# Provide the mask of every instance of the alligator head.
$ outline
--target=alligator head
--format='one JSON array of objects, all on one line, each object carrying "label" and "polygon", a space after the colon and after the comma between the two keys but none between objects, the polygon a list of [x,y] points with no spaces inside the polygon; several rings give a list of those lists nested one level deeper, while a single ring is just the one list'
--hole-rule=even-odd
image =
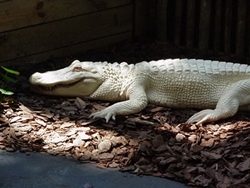
[{"label": "alligator head", "polygon": [[92,62],[82,62],[75,60],[71,65],[65,68],[58,70],[54,71],[50,71],[43,73],[35,73],[29,78],[29,82],[30,82],[34,91],[43,94],[51,95],[66,96],[78,96],[87,97],[94,93],[102,83],[103,79]]}]

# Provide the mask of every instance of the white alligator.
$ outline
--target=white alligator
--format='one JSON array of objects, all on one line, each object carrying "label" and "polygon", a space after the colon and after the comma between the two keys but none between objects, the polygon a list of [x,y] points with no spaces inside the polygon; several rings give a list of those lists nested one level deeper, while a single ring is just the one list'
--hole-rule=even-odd
[{"label": "white alligator", "polygon": [[118,102],[102,110],[91,115],[95,118],[105,118],[107,122],[112,118],[114,120],[116,115],[127,115],[139,112],[146,107],[148,103],[173,108],[191,108],[204,109],[188,119],[187,123],[197,123],[212,122],[230,117],[236,114],[238,110],[246,110],[250,111],[250,66],[236,63],[194,59],[167,59],[157,61],[143,62],[135,64],[98,62],[80,61],[76,60],[69,66],[59,70],[42,73],[34,73],[29,80],[35,91],[42,94],[64,96],[74,96],[98,100],[114,101]]}]

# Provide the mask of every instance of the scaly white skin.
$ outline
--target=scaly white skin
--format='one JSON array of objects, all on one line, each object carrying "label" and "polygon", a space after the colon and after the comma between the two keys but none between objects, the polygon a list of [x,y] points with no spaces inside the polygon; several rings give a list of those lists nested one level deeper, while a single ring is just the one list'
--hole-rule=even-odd
[{"label": "scaly white skin", "polygon": [[35,90],[38,92],[51,95],[73,96],[77,96],[100,100],[115,101],[121,101],[99,112],[91,115],[96,118],[104,118],[108,121],[115,118],[116,115],[127,115],[138,112],[145,108],[148,103],[175,108],[196,108],[205,109],[193,115],[187,122],[192,123],[196,122],[200,123],[216,121],[222,119],[233,116],[239,109],[246,110],[250,110],[250,67],[246,65],[221,62],[216,61],[188,59],[169,59],[148,62],[142,62],[135,65],[129,65],[125,63],[117,64],[113,64],[97,62],[84,62],[74,61],[70,66],[60,70],[43,73],[35,73],[30,78],[31,85],[52,86],[58,84],[71,84],[67,87],[57,87],[50,91],[42,90]]}]

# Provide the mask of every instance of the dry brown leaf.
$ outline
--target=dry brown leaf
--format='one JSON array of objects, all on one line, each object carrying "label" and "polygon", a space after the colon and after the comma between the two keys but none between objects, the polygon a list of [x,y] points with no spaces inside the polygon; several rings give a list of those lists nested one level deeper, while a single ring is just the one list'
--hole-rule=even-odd
[{"label": "dry brown leaf", "polygon": [[164,144],[160,146],[155,149],[154,150],[154,151],[159,152],[163,152],[167,150],[166,144]]},{"label": "dry brown leaf", "polygon": [[69,138],[66,136],[62,136],[55,132],[51,132],[45,139],[44,141],[47,143],[55,143],[64,142]]},{"label": "dry brown leaf", "polygon": [[95,104],[97,103],[93,104],[93,107],[97,110],[99,111],[105,109],[106,107],[99,104]]},{"label": "dry brown leaf", "polygon": [[73,141],[73,145],[79,147],[85,144],[85,141],[82,140],[80,136],[77,136]]},{"label": "dry brown leaf", "polygon": [[[52,118],[54,116],[54,113],[51,112],[51,110],[47,109],[44,110],[45,111],[40,113],[40,115],[48,118]],[[45,113],[44,113],[45,112]]]},{"label": "dry brown leaf", "polygon": [[152,144],[154,148],[158,148],[160,146],[164,144],[164,139],[162,135],[156,135],[153,139]]},{"label": "dry brown leaf", "polygon": [[22,119],[22,117],[18,116],[11,118],[10,123],[13,123]]},{"label": "dry brown leaf", "polygon": [[162,159],[159,163],[159,165],[165,165],[178,161],[176,157],[170,157],[168,158],[167,158],[163,160]]},{"label": "dry brown leaf", "polygon": [[155,113],[161,111],[162,111],[166,108],[162,107],[156,107],[152,109],[151,108],[150,112]]},{"label": "dry brown leaf", "polygon": [[144,120],[138,119],[140,118],[136,118],[134,119],[130,120],[132,119],[129,120],[132,121],[136,124],[134,125],[139,125],[140,126],[141,125],[146,126],[150,126],[154,125],[154,123],[150,121]]},{"label": "dry brown leaf", "polygon": [[214,138],[211,138],[207,140],[206,139],[202,139],[201,142],[201,144],[200,145],[204,147],[212,147],[214,144]]},{"label": "dry brown leaf", "polygon": [[243,171],[250,170],[250,158],[248,158],[245,160],[236,167],[241,171]]},{"label": "dry brown leaf", "polygon": [[78,109],[83,110],[86,106],[86,102],[84,102],[81,98],[77,97],[75,100],[75,105],[76,105]]},{"label": "dry brown leaf", "polygon": [[40,125],[44,126],[44,128],[47,124],[47,123],[40,119],[36,118],[35,121],[37,123]]},{"label": "dry brown leaf", "polygon": [[215,153],[214,153],[206,151],[202,151],[200,152],[201,154],[202,155],[207,158],[210,159],[215,159],[215,160],[223,158],[221,157],[223,156]]},{"label": "dry brown leaf", "polygon": [[185,138],[186,140],[186,136],[180,133],[178,133],[175,138],[177,138],[175,139],[179,142],[184,140]]},{"label": "dry brown leaf", "polygon": [[110,168],[118,168],[120,166],[119,163],[113,162],[108,165]]},{"label": "dry brown leaf", "polygon": [[63,123],[60,127],[62,129],[71,127],[75,125],[75,123],[73,122],[65,122],[67,123]]},{"label": "dry brown leaf", "polygon": [[108,152],[111,148],[112,144],[110,140],[105,140],[101,141],[98,145],[98,149],[99,153],[103,153]]},{"label": "dry brown leaf", "polygon": [[234,183],[234,185],[247,184],[248,185],[243,186],[245,185],[242,185],[243,188],[249,188],[250,186],[250,184],[246,182],[249,182],[250,178],[250,174],[249,173],[247,174],[242,178],[238,180],[237,179]]},{"label": "dry brown leaf", "polygon": [[119,144],[125,145],[129,142],[128,141],[124,136],[120,136],[116,137],[117,136],[112,136],[110,140],[115,147],[118,143]]},{"label": "dry brown leaf", "polygon": [[188,138],[188,139],[191,143],[195,143],[196,142],[198,138],[197,135],[190,135]]},{"label": "dry brown leaf", "polygon": [[62,110],[68,111],[72,113],[74,113],[72,112],[79,110],[74,106],[65,106],[61,108],[64,109]]},{"label": "dry brown leaf", "polygon": [[113,159],[114,157],[115,156],[111,153],[104,153],[100,154],[98,158],[99,158],[99,160],[109,161]]},{"label": "dry brown leaf", "polygon": [[235,148],[239,148],[240,146],[244,146],[248,144],[248,142],[246,141],[241,140],[239,141],[238,141],[232,144],[230,147]]},{"label": "dry brown leaf", "polygon": [[131,146],[137,146],[139,143],[138,139],[130,139],[129,144]]},{"label": "dry brown leaf", "polygon": [[21,105],[20,103],[19,108],[26,113],[31,114],[32,112],[32,110],[31,110],[27,107],[22,104]]}]

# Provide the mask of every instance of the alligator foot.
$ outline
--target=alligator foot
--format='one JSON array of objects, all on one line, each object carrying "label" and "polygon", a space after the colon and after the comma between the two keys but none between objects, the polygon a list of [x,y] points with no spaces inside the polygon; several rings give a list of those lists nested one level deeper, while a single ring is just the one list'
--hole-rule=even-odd
[{"label": "alligator foot", "polygon": [[112,120],[115,120],[116,113],[111,110],[110,108],[107,108],[105,109],[91,114],[90,117],[97,118],[105,118],[106,122],[107,124],[108,122],[112,117]]},{"label": "alligator foot", "polygon": [[220,119],[227,118],[222,116],[224,115],[222,114],[221,113],[218,109],[213,110],[211,109],[205,109],[207,110],[203,110],[197,113],[196,113],[187,120],[187,123],[192,123],[201,124],[207,122],[211,122],[216,121]]}]

